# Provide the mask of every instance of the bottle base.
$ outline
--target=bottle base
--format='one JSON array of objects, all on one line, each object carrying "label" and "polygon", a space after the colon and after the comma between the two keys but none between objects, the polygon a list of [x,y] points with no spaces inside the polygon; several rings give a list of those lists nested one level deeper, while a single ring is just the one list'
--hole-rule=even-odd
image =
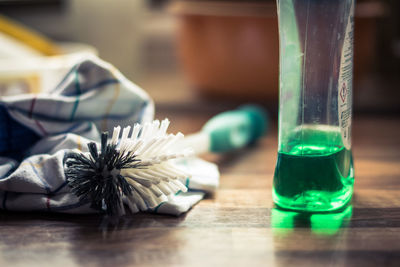
[{"label": "bottle base", "polygon": [[354,170],[351,150],[347,149],[342,145],[340,132],[337,128],[329,126],[314,125],[301,128],[301,132],[296,132],[292,135],[299,137],[290,141],[285,148],[287,152],[278,152],[277,164],[275,170],[273,185],[273,199],[276,205],[282,208],[286,209],[309,212],[327,212],[339,209],[346,205],[350,200],[353,194],[354,178]]},{"label": "bottle base", "polygon": [[281,208],[291,210],[307,212],[329,212],[341,209],[349,203],[351,199],[353,192],[353,188],[351,187],[344,192],[329,192],[323,191],[323,192],[314,190],[306,191],[298,195],[289,198],[278,195],[274,189],[273,191],[273,200],[276,205]]}]

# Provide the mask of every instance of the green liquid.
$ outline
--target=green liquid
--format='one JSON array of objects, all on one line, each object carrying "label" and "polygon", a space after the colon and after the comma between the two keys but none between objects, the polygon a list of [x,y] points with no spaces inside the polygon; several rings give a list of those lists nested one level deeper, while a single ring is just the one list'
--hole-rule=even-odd
[{"label": "green liquid", "polygon": [[351,198],[353,191],[354,175],[352,157],[351,151],[346,149],[342,146],[331,144],[324,144],[324,141],[337,139],[338,132],[323,132],[319,131],[314,134],[310,131],[302,136],[310,137],[300,142],[291,142],[289,153],[278,153],[278,158],[274,176],[273,191],[273,198],[275,203],[282,208],[312,212],[319,212],[336,210],[347,204]]}]

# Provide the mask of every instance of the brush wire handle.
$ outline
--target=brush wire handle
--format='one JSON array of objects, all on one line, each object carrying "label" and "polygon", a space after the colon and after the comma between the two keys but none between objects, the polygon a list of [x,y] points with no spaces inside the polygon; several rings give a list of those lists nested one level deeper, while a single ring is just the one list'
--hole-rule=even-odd
[{"label": "brush wire handle", "polygon": [[268,117],[266,112],[262,107],[255,105],[246,105],[238,108],[239,109],[224,112],[217,115],[207,122],[199,133],[193,134],[186,137],[184,141],[186,146],[192,147],[196,154],[207,152],[221,153],[230,151],[241,148],[253,143],[266,133],[268,124]]}]

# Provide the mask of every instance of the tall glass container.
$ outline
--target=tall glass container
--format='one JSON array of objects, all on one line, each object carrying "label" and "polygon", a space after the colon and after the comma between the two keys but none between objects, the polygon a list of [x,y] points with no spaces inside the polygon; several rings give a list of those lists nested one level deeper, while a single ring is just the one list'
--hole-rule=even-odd
[{"label": "tall glass container", "polygon": [[352,87],[353,37],[354,20],[353,20],[355,0],[277,0],[278,9],[280,44],[280,94],[279,117],[279,140],[278,155],[273,184],[273,200],[278,206],[289,209],[314,212],[335,210],[345,205],[351,198],[353,191],[354,174],[351,147]]}]

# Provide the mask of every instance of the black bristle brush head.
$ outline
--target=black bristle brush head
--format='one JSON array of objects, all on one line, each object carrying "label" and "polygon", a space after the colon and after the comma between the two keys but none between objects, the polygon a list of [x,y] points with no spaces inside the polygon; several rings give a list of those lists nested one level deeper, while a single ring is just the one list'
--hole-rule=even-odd
[{"label": "black bristle brush head", "polygon": [[92,208],[106,213],[110,215],[118,215],[123,208],[122,203],[123,196],[130,196],[133,192],[132,187],[120,173],[123,168],[137,168],[141,167],[141,163],[132,151],[127,152],[118,150],[116,144],[110,144],[108,141],[108,131],[101,134],[101,143],[100,154],[95,142],[88,143],[89,154],[72,152],[67,155],[66,162],[66,168],[65,172],[69,186],[74,194],[79,197],[80,201],[89,201]]}]

